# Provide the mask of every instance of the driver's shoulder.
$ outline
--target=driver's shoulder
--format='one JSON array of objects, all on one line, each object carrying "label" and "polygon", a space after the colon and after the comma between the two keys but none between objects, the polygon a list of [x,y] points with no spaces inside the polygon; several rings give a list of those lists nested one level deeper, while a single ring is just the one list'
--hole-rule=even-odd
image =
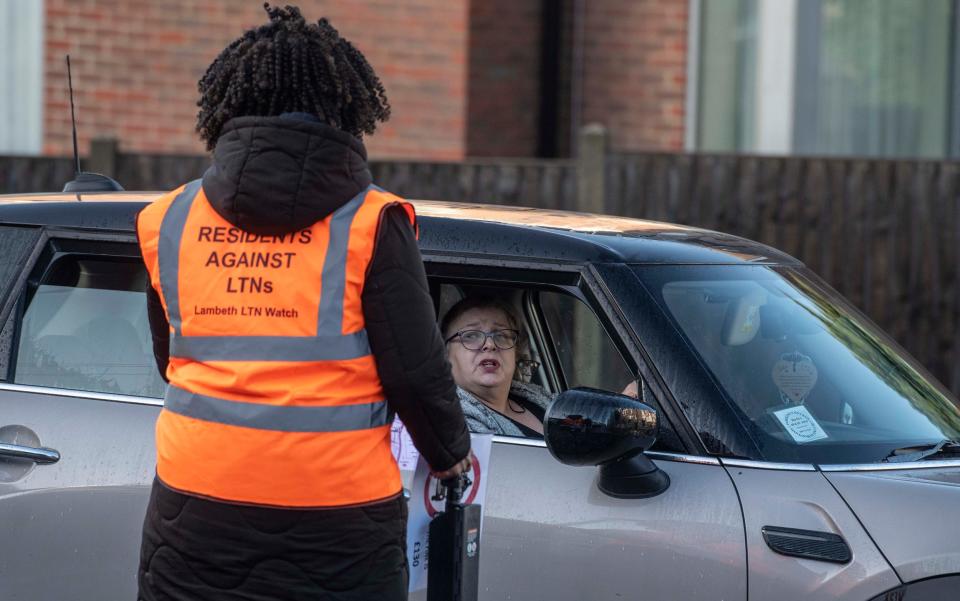
[{"label": "driver's shoulder", "polygon": [[531,403],[545,409],[555,397],[538,384],[515,381],[511,383],[510,396],[513,398]]}]

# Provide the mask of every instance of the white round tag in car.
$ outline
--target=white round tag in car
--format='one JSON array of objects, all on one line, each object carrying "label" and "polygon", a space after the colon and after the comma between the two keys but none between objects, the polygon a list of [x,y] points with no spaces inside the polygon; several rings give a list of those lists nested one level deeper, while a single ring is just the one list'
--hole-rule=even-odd
[{"label": "white round tag in car", "polygon": [[815,385],[818,378],[818,371],[811,358],[798,352],[785,353],[774,365],[772,374],[773,380],[781,394],[782,400],[786,403],[801,404]]},{"label": "white round tag in car", "polygon": [[788,434],[798,443],[805,443],[823,439],[829,437],[805,406],[799,405],[772,412],[779,421]]}]

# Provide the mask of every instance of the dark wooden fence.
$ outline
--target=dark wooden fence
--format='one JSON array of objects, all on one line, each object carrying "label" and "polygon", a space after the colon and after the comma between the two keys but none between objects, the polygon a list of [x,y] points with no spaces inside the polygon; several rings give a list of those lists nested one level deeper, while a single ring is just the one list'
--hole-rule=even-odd
[{"label": "dark wooden fence", "polygon": [[606,210],[611,213],[686,224],[728,232],[769,244],[801,259],[887,331],[956,393],[960,392],[960,246],[960,162],[890,161],[826,158],[781,158],[738,156],[645,154],[610,157],[606,171]]},{"label": "dark wooden fence", "polygon": [[375,181],[382,187],[409,198],[454,200],[467,202],[538,207],[572,210],[578,209],[576,163],[572,161],[550,161],[517,159],[503,160],[480,160],[472,159],[459,163],[373,162],[371,166]]},{"label": "dark wooden fence", "polygon": [[[383,187],[410,198],[451,200],[544,207],[572,210],[577,209],[577,162],[568,160],[546,161],[518,159],[472,159],[461,162],[373,161],[371,167],[376,182]],[[130,154],[118,153],[111,141],[97,141],[94,146],[94,154],[81,160],[84,170],[108,174],[129,190],[167,190],[200,176],[209,164],[207,156]],[[0,157],[0,194],[60,191],[65,183],[73,179],[75,169],[73,160],[65,157]]]},{"label": "dark wooden fence", "polygon": [[[960,391],[960,269],[960,162],[894,161],[835,158],[795,158],[659,153],[605,154],[602,131],[592,131],[581,138],[581,158],[575,161],[505,160],[470,160],[459,163],[375,161],[372,166],[377,183],[406,197],[518,205],[558,209],[580,209],[686,224],[727,232],[764,242],[800,258],[876,321],[956,393]],[[111,173],[129,189],[169,189],[201,174],[207,163],[206,157],[126,155],[101,144],[101,155],[83,163],[90,170]],[[0,157],[0,192],[57,191],[72,175],[72,162],[67,159]]]}]

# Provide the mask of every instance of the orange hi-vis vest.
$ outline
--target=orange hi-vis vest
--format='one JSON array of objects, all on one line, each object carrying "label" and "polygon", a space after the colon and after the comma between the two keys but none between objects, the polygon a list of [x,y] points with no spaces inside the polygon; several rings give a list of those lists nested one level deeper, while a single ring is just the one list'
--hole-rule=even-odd
[{"label": "orange hi-vis vest", "polygon": [[395,496],[401,489],[400,473],[391,452],[389,411],[366,335],[361,296],[382,212],[388,205],[401,205],[415,226],[413,206],[372,185],[321,221],[297,232],[274,236],[253,234],[237,228],[212,209],[198,179],[158,199],[139,213],[137,227],[143,257],[154,289],[158,291],[170,325],[169,384],[156,428],[157,474],[172,489],[225,501],[287,507],[332,507],[366,503]]}]

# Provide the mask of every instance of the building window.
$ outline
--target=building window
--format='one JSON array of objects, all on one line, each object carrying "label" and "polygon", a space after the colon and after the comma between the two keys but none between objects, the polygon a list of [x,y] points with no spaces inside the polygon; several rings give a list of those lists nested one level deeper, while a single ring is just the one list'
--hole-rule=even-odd
[{"label": "building window", "polygon": [[0,0],[0,79],[3,83],[0,87],[0,154],[40,154],[42,149],[43,65],[44,50],[43,41],[44,2],[40,0]]},{"label": "building window", "polygon": [[702,2],[700,13],[699,93],[696,128],[697,150],[870,156],[939,158],[956,154],[957,139],[950,132],[957,112],[952,89],[957,17],[955,0],[925,0],[910,2],[895,0],[712,0]]}]

